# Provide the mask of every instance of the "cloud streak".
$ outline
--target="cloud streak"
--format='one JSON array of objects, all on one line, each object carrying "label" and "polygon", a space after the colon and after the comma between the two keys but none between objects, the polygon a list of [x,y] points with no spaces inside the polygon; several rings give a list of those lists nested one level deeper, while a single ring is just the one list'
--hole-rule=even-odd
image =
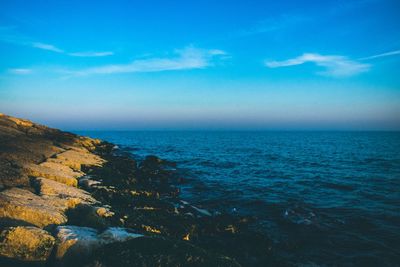
[{"label": "cloud streak", "polygon": [[60,49],[53,45],[49,44],[47,44],[39,42],[34,42],[30,45],[32,45],[32,47],[40,49],[54,52],[59,53],[64,53],[64,50]]},{"label": "cloud streak", "polygon": [[15,31],[15,27],[8,27],[0,26],[0,41],[16,45],[23,46],[31,47],[43,50],[66,55],[76,57],[99,57],[110,56],[114,54],[113,52],[109,51],[92,51],[72,52],[68,52],[52,44],[34,41],[30,38],[19,33]]},{"label": "cloud streak", "polygon": [[361,60],[367,60],[379,58],[384,57],[398,55],[400,54],[400,50],[394,50],[396,51],[392,51],[388,52],[375,55],[362,58],[358,59]]},{"label": "cloud streak", "polygon": [[8,72],[13,74],[22,75],[31,74],[32,72],[32,70],[31,69],[21,68],[17,68],[13,69],[9,69]]},{"label": "cloud streak", "polygon": [[89,51],[87,52],[80,52],[68,53],[68,55],[76,57],[101,57],[114,55],[114,53],[110,51],[98,52]]},{"label": "cloud streak", "polygon": [[325,69],[324,71],[318,72],[318,74],[323,75],[335,77],[343,77],[356,75],[365,72],[369,71],[371,66],[348,58],[344,56],[334,55],[322,55],[314,53],[306,53],[300,56],[283,61],[266,61],[265,65],[270,68],[276,68],[293,66],[300,65],[307,63],[313,63],[316,65]]},{"label": "cloud streak", "polygon": [[191,47],[187,47],[180,50],[176,50],[173,57],[155,58],[151,58],[135,60],[127,64],[114,64],[95,67],[74,71],[68,71],[66,72],[73,75],[82,76],[100,74],[129,73],[150,72],[155,72],[179,70],[202,69],[213,65],[215,58],[220,57],[218,58],[224,57],[228,54],[221,50],[207,50]]}]

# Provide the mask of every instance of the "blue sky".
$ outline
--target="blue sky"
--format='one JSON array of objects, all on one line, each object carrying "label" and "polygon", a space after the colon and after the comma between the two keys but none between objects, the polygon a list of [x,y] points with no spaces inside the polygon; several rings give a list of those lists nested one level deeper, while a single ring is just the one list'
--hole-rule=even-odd
[{"label": "blue sky", "polygon": [[396,0],[314,1],[73,1],[42,1],[2,0],[0,4],[0,112],[29,119],[64,129],[245,129],[400,130],[400,2]]}]

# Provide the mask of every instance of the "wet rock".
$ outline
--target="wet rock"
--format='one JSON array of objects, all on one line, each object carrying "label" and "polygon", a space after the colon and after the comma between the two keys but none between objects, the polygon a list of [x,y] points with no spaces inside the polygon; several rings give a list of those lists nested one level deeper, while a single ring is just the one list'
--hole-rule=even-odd
[{"label": "wet rock", "polygon": [[101,217],[105,217],[105,218],[113,216],[115,213],[109,210],[108,208],[104,207],[97,207],[96,210],[96,214]]},{"label": "wet rock", "polygon": [[68,224],[79,226],[85,226],[94,228],[98,229],[102,229],[110,225],[108,218],[112,216],[101,216],[107,214],[111,215],[111,212],[102,214],[102,212],[98,213],[98,210],[102,208],[100,208],[87,205],[79,205],[72,209],[71,209],[66,212],[68,219]]},{"label": "wet rock", "polygon": [[240,266],[237,262],[230,258],[216,254],[210,252],[183,241],[175,241],[162,238],[146,237],[141,237],[124,242],[109,244],[97,250],[90,259],[90,263],[86,266],[100,266],[104,267],[121,266],[207,266]]},{"label": "wet rock", "polygon": [[94,177],[98,177],[102,179],[102,184],[112,186],[123,189],[135,188],[137,185],[137,165],[136,161],[130,158],[119,156],[112,156],[114,157],[107,158],[107,162],[100,168],[95,168],[91,173]]},{"label": "wet rock", "polygon": [[144,236],[141,234],[133,233],[132,230],[125,228],[115,227],[111,227],[103,231],[100,235],[99,233],[99,237],[102,241],[102,243],[107,244],[117,242],[123,242],[130,239],[141,237]]},{"label": "wet rock", "polygon": [[46,226],[55,224],[56,225],[62,224],[66,222],[67,218],[63,212],[68,208],[67,204],[59,198],[43,198],[34,194],[27,190],[16,188],[12,188],[0,192],[0,223],[15,225],[16,223],[24,225],[34,225],[41,228]]},{"label": "wet rock", "polygon": [[55,169],[50,167],[33,164],[28,164],[25,168],[29,176],[36,177],[43,177],[49,179],[54,180],[58,182],[63,183],[70,186],[77,186],[77,180],[74,176],[69,173],[60,172],[58,169]]},{"label": "wet rock", "polygon": [[79,185],[85,189],[88,190],[92,189],[94,186],[99,185],[102,183],[99,181],[94,180],[89,177],[84,177],[80,179],[79,180]]},{"label": "wet rock", "polygon": [[46,261],[49,257],[53,248],[55,241],[54,237],[50,235],[47,231],[34,227],[10,227],[4,229],[0,234],[0,256],[16,260],[25,261],[36,261],[34,262]]}]

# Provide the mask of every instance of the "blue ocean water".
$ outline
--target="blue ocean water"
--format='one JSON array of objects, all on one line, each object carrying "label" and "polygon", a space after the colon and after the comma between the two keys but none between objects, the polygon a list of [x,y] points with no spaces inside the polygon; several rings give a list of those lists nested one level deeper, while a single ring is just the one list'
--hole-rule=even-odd
[{"label": "blue ocean water", "polygon": [[269,236],[274,242],[277,253],[289,263],[300,266],[400,266],[400,132],[255,132],[167,131],[101,132],[79,132],[79,133],[103,139],[119,145],[123,149],[130,152],[133,157],[140,158],[152,154],[178,163],[180,174],[189,181],[182,187],[182,197],[205,208],[255,216],[257,220],[257,229]]}]

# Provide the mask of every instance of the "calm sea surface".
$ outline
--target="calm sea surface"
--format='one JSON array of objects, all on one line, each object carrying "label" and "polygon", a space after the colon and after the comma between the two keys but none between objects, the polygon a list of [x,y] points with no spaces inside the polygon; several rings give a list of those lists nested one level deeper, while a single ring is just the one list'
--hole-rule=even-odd
[{"label": "calm sea surface", "polygon": [[182,176],[189,180],[182,188],[182,198],[214,211],[218,210],[256,216],[258,223],[257,227],[275,241],[275,248],[282,259],[299,266],[400,266],[400,132],[209,132],[205,131],[193,132],[96,132],[79,132],[117,144],[137,159],[151,154],[177,162]]}]

